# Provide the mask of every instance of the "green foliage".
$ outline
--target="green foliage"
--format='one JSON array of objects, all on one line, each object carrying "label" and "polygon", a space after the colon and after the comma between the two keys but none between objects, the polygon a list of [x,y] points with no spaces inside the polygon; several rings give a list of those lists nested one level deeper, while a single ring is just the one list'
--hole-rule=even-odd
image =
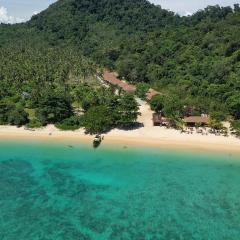
[{"label": "green foliage", "polygon": [[79,129],[82,125],[81,124],[81,118],[77,116],[73,116],[68,118],[67,118],[62,121],[62,122],[55,124],[56,127],[62,130],[75,130]]},{"label": "green foliage", "polygon": [[117,119],[116,121],[118,126],[123,128],[127,128],[132,126],[135,124],[140,113],[138,112],[139,108],[138,104],[132,94],[125,93],[119,100],[119,103],[117,109],[116,108],[117,114]]},{"label": "green foliage", "polygon": [[231,122],[231,127],[235,135],[239,136],[240,138],[240,120],[236,120]]},{"label": "green foliage", "polygon": [[215,120],[219,122],[226,120],[226,115],[225,117],[226,114],[222,112],[214,112],[210,113],[210,115],[211,119]]},{"label": "green foliage", "polygon": [[169,118],[168,116],[170,126],[176,129],[182,130],[184,127],[184,123],[182,119],[178,116],[170,116]]},{"label": "green foliage", "polygon": [[1,101],[0,102],[0,124],[8,124],[15,125],[19,127],[28,123],[28,114],[20,104],[18,105],[17,105],[10,100],[14,100],[12,99],[6,99]]},{"label": "green foliage", "polygon": [[10,111],[9,110],[8,117],[8,123],[12,125],[15,125],[19,127],[28,123],[28,115],[23,108],[19,108],[17,107],[15,108]]},{"label": "green foliage", "polygon": [[8,124],[8,120],[9,112],[11,112],[15,107],[13,103],[11,103],[4,101],[0,101],[0,124]]},{"label": "green foliage", "polygon": [[37,128],[41,128],[42,126],[42,124],[38,119],[34,118],[32,119],[31,119],[27,125],[26,124],[27,128],[33,129]]},{"label": "green foliage", "polygon": [[60,122],[65,119],[70,117],[73,113],[73,112],[70,100],[65,96],[60,93],[57,94],[53,92],[49,92],[39,100],[38,107],[36,114],[41,122],[43,123],[41,124],[49,123],[53,123]]},{"label": "green foliage", "polygon": [[[53,32],[57,40],[63,38],[70,38],[71,34],[77,34],[80,38],[84,38],[89,32],[89,25],[96,22],[106,22],[110,25],[116,25],[118,29],[124,29],[130,32],[137,31],[149,31],[161,26],[165,26],[166,23],[174,23],[175,19],[179,19],[173,13],[155,6],[152,4],[145,0],[124,0],[120,1],[116,0],[101,0],[103,1],[89,0],[82,1],[76,0],[63,0],[53,5],[46,11],[34,16],[33,17],[29,24],[41,30]],[[66,17],[64,19],[60,18],[64,16]],[[85,23],[87,19],[89,22]],[[123,19],[120,22],[119,19]]]},{"label": "green foliage", "polygon": [[99,104],[99,100],[98,96],[94,93],[95,92],[91,90],[88,94],[87,96],[86,94],[81,103],[82,104],[82,108],[86,111],[90,108]]},{"label": "green foliage", "polygon": [[96,106],[95,107],[91,107],[85,114],[82,119],[82,121],[83,125],[88,133],[93,134],[103,133],[108,131],[112,128],[114,124],[112,114],[107,106]]},{"label": "green foliage", "polygon": [[150,85],[146,83],[142,82],[143,83],[139,83],[138,82],[137,87],[136,93],[139,98],[144,99],[146,98],[146,94],[148,91],[150,87]]},{"label": "green foliage", "polygon": [[164,102],[164,105],[163,112],[166,117],[174,118],[178,118],[183,117],[183,106],[181,102],[179,101],[178,97],[174,96],[170,96],[172,97],[167,97]]},{"label": "green foliage", "polygon": [[112,127],[118,127],[127,128],[133,126],[136,122],[139,112],[138,113],[139,108],[137,103],[133,95],[125,93],[125,94],[119,96],[115,96],[111,94],[110,90],[106,90],[103,92],[99,91],[96,93],[96,97],[99,98],[98,104],[89,108],[84,115],[82,119],[82,123],[86,130],[88,132],[92,134],[100,133],[109,131]]},{"label": "green foliage", "polygon": [[165,98],[165,97],[161,95],[157,95],[153,97],[150,102],[150,106],[153,111],[157,112],[161,112],[163,110],[165,101],[164,102]]},{"label": "green foliage", "polygon": [[209,123],[209,125],[212,129],[219,130],[223,129],[224,127],[221,121],[215,120],[216,119],[211,119]]},{"label": "green foliage", "polygon": [[[142,98],[144,94],[146,83],[167,95],[162,106],[155,103],[153,109],[157,111],[163,110],[167,116],[181,116],[184,104],[199,112],[223,112],[225,117],[229,113],[236,119],[240,118],[239,105],[240,77],[240,13],[238,4],[234,5],[233,9],[229,7],[211,6],[189,17],[181,17],[152,4],[145,0],[83,0],[62,0],[56,2],[46,10],[34,16],[27,23],[12,25],[0,24],[0,123],[7,123],[11,105],[15,105],[20,102],[26,108],[30,108],[36,111],[35,117],[43,124],[60,122],[73,115],[72,106],[75,102],[87,112],[94,107],[103,105],[110,109],[116,122],[123,125],[136,121],[136,110],[131,118],[126,113],[122,114],[122,110],[115,111],[114,109],[121,109],[120,105],[124,105],[119,98],[112,97],[113,93],[103,90],[81,85],[82,80],[86,80],[90,76],[94,78],[97,71],[96,64],[118,71],[121,78],[139,85],[137,93]],[[123,118],[124,114],[129,118],[125,123]],[[28,99],[23,96],[24,92],[28,94]],[[5,102],[11,97],[11,104]]]},{"label": "green foliage", "polygon": [[[113,89],[99,88],[95,89],[85,84],[77,86],[74,92],[75,99],[76,99],[85,111],[83,118],[83,125],[89,133],[96,133],[103,132],[107,131],[113,127],[117,126],[122,127],[128,127],[133,125],[136,121],[138,114],[138,105],[133,95],[129,94],[115,95]],[[99,116],[98,118],[97,110],[100,110]],[[105,118],[103,112],[105,112]],[[98,119],[101,118],[102,120]]]},{"label": "green foliage", "polygon": [[239,93],[235,95],[234,95],[227,99],[229,100],[227,101],[228,103],[230,113],[237,119],[240,119],[240,95]]}]

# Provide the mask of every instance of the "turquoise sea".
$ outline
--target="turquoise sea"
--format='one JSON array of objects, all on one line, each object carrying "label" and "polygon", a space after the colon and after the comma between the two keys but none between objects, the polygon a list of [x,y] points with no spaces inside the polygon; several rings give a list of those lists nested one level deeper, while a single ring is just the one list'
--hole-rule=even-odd
[{"label": "turquoise sea", "polygon": [[240,157],[224,154],[216,154],[142,148],[126,148],[122,146],[108,147],[102,146],[96,150],[89,146],[79,143],[60,142],[18,141],[7,141],[0,140],[0,240],[119,240],[143,240],[186,240],[190,239],[219,240],[240,240]]}]

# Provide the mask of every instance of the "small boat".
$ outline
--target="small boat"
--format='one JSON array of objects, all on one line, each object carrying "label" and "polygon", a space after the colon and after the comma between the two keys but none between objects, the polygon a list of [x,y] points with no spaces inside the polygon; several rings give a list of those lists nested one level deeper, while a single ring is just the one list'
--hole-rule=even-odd
[{"label": "small boat", "polygon": [[98,145],[100,145],[102,140],[101,135],[96,135],[93,141],[93,147],[96,148],[100,146]]}]

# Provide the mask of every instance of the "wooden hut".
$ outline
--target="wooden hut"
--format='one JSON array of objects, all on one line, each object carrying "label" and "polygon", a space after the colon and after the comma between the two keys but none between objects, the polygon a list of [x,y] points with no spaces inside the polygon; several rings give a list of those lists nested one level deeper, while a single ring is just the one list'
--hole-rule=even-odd
[{"label": "wooden hut", "polygon": [[203,115],[199,116],[193,116],[185,117],[184,119],[184,123],[188,126],[192,127],[199,126],[207,126],[209,124],[209,120],[210,120],[208,116],[206,115]]},{"label": "wooden hut", "polygon": [[153,125],[156,126],[169,126],[169,119],[163,116],[162,113],[153,113]]}]

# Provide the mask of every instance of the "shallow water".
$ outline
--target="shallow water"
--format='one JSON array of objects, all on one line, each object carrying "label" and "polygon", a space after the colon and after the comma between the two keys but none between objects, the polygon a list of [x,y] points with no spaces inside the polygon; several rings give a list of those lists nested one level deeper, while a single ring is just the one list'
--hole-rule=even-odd
[{"label": "shallow water", "polygon": [[185,239],[240,240],[240,157],[236,157],[226,154],[217,155],[211,154],[178,152],[164,150],[123,148],[117,147],[108,148],[102,147],[94,151],[90,146],[73,143],[47,143],[34,141],[30,142],[0,141],[0,240],[81,240],[90,239],[94,240],[121,239],[127,240],[156,239],[172,240]]}]

